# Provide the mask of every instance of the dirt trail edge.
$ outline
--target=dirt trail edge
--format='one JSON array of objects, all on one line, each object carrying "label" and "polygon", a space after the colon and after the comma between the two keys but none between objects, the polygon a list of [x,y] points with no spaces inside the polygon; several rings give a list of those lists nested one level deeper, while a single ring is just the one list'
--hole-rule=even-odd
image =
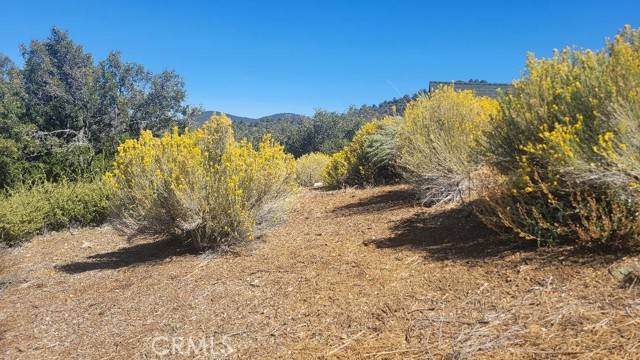
[{"label": "dirt trail edge", "polygon": [[251,245],[225,255],[195,254],[162,240],[134,239],[133,243],[107,227],[57,233],[39,237],[20,248],[4,251],[0,276],[0,357],[32,359],[229,358],[349,358],[376,359],[399,358],[621,358],[640,357],[640,290],[623,286],[609,274],[609,269],[636,261],[638,257],[582,254],[570,248],[540,249],[502,240],[480,223],[470,211],[460,208],[426,209],[416,206],[409,188],[402,185],[332,192],[304,191],[287,221]]}]

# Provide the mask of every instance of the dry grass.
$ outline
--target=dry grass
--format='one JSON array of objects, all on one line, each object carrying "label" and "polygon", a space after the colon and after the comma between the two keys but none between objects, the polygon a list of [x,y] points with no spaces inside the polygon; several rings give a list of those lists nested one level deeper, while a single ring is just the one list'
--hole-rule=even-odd
[{"label": "dry grass", "polygon": [[413,206],[413,197],[403,185],[371,189],[328,192],[306,191],[290,219],[253,245],[223,254],[196,255],[167,242],[136,239],[132,244],[109,228],[85,229],[76,234],[60,233],[40,237],[18,249],[4,254],[1,280],[9,285],[0,291],[0,355],[7,358],[87,358],[155,358],[151,345],[153,336],[214,337],[232,348],[231,358],[356,358],[364,359],[415,358],[638,358],[640,351],[640,292],[637,287],[622,287],[608,270],[638,260],[633,257],[597,256],[578,253],[571,248],[538,250],[500,241],[468,211],[453,207],[430,210]]}]

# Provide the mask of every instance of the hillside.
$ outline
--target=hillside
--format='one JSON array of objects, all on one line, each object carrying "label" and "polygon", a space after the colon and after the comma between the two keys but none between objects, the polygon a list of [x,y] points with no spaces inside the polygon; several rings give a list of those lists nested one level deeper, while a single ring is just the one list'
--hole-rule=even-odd
[{"label": "hillside", "polygon": [[[415,206],[413,195],[405,185],[356,190],[303,192],[287,221],[256,242],[223,254],[195,254],[167,242],[143,238],[127,239],[108,227],[83,229],[76,233],[62,232],[41,236],[19,248],[6,251],[1,261],[0,320],[0,356],[15,359],[54,358],[176,358],[329,358],[392,359],[419,358],[631,358],[637,355],[640,338],[640,304],[637,288],[623,288],[607,271],[637,258],[583,256],[570,247],[543,249],[500,240],[467,210],[453,207],[430,209]],[[172,341],[184,351],[185,339],[207,340],[207,353],[170,353]]]},{"label": "hillside", "polygon": [[[294,121],[301,120],[307,118],[306,116],[292,113],[280,113],[264,116],[259,118],[255,118],[245,117],[224,113],[235,123],[241,122],[246,123],[262,122],[275,121]],[[223,112],[217,111],[205,111],[197,116],[194,122],[194,126],[198,127],[202,125],[203,123],[209,119],[211,115],[215,113],[219,114]]]}]

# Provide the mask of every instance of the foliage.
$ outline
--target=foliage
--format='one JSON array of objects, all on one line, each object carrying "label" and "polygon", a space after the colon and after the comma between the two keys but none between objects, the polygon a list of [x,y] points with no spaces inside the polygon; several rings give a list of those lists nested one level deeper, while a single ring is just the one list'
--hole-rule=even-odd
[{"label": "foliage", "polygon": [[66,32],[53,28],[49,37],[41,41],[35,40],[21,48],[24,66],[21,70],[5,56],[0,54],[0,169],[0,191],[37,181],[89,180],[102,171],[115,151],[116,146],[124,139],[138,136],[144,128],[159,133],[174,126],[183,126],[196,114],[196,110],[184,105],[185,93],[183,80],[172,70],[153,75],[138,64],[124,62],[118,52],[113,52],[96,64],[90,54],[72,40]]},{"label": "foliage", "polygon": [[231,121],[224,115],[213,115],[208,123],[194,131],[186,130],[182,133],[177,129],[155,138],[150,131],[143,131],[139,139],[125,141],[118,149],[113,171],[106,174],[105,179],[113,194],[113,203],[124,224],[131,230],[159,235],[175,236],[190,242],[198,249],[210,247],[231,241],[237,241],[253,238],[257,227],[266,225],[280,216],[281,205],[295,190],[295,162],[292,156],[285,153],[283,147],[274,142],[268,135],[264,137],[256,150],[246,141],[234,141]]},{"label": "foliage", "polygon": [[323,172],[332,157],[323,153],[314,152],[314,153],[305,154],[296,160],[296,177],[298,182],[301,186],[310,187],[317,183],[322,182],[322,176]]},{"label": "foliage", "polygon": [[9,245],[14,245],[42,231],[63,229],[74,224],[81,225],[97,224],[106,218],[108,211],[108,197],[106,189],[100,181],[72,183],[68,182],[52,183],[45,183],[29,188],[14,189],[7,194],[0,196],[0,242]]},{"label": "foliage", "polygon": [[364,156],[371,165],[376,171],[374,183],[387,183],[400,179],[401,175],[397,168],[398,146],[397,136],[401,118],[388,116],[379,123],[380,128],[373,134],[367,136],[363,150]]},{"label": "foliage", "polygon": [[294,156],[300,156],[307,153],[314,152],[321,152],[329,154],[337,152],[347,144],[359,128],[370,119],[362,116],[352,111],[341,113],[318,110],[314,115],[312,119],[304,122],[297,128],[292,131],[287,143],[291,151]]},{"label": "foliage", "polygon": [[638,128],[640,109],[638,97],[640,89],[640,31],[627,27],[600,52],[567,50],[555,53],[551,59],[537,59],[529,55],[525,77],[516,82],[514,94],[500,98],[500,114],[502,119],[487,137],[486,151],[493,165],[506,177],[490,199],[492,211],[486,218],[510,229],[524,237],[546,244],[576,240],[585,245],[626,246],[638,240],[638,191],[640,142]]},{"label": "foliage", "polygon": [[[233,121],[237,140],[245,138],[256,146],[265,134],[270,134],[279,142],[285,146],[285,150],[297,157],[313,152],[320,152],[331,154],[340,150],[349,143],[357,130],[367,122],[389,116],[401,116],[410,101],[427,92],[427,90],[423,89],[413,94],[371,105],[351,106],[344,112],[335,112],[318,109],[312,117],[288,113],[276,114],[255,119],[233,116],[229,116]],[[214,112],[208,111],[201,113],[195,123],[195,126],[206,120]]]},{"label": "foliage", "polygon": [[442,86],[430,94],[421,96],[407,106],[399,131],[399,163],[407,179],[416,184],[425,201],[432,203],[448,202],[461,200],[475,189],[471,174],[483,165],[477,156],[478,142],[484,130],[491,127],[491,118],[497,111],[497,102],[491,98],[477,97],[470,91],[456,91],[450,86]]},{"label": "foliage", "polygon": [[[324,184],[330,187],[358,186],[382,183],[394,180],[393,164],[385,159],[382,153],[385,146],[380,144],[384,139],[390,140],[394,138],[380,134],[391,131],[387,129],[395,127],[396,117],[387,117],[381,120],[375,120],[364,124],[356,133],[351,142],[340,151],[332,155],[331,159],[324,172],[323,176]],[[379,138],[371,138],[377,134]],[[377,154],[376,150],[381,150]]]},{"label": "foliage", "polygon": [[297,143],[297,137],[303,126],[310,119],[306,116],[284,113],[286,114],[276,114],[256,119],[249,119],[236,117],[232,118],[235,135],[237,140],[245,139],[257,146],[265,134],[271,134],[275,140],[282,144],[287,152],[294,154],[294,156],[302,156]]},{"label": "foliage", "polygon": [[366,123],[378,118],[401,115],[410,100],[425,92],[425,90],[421,90],[417,94],[387,101],[374,105],[363,105],[359,107],[352,106],[346,111],[341,113],[322,110],[317,110],[311,118],[293,114],[278,114],[258,119],[242,119],[237,122],[234,118],[234,126],[238,139],[246,138],[256,145],[263,135],[268,133],[285,146],[285,150],[297,157],[313,152],[320,152],[331,154],[340,150],[351,141],[356,131]]}]

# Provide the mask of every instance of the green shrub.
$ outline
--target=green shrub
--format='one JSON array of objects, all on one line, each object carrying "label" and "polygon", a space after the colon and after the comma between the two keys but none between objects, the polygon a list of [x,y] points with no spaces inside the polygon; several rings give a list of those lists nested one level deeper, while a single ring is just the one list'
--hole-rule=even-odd
[{"label": "green shrub", "polygon": [[372,165],[375,170],[374,179],[374,183],[385,183],[397,181],[401,176],[397,168],[398,148],[398,142],[397,140],[398,130],[401,119],[400,117],[388,117],[380,123],[379,128],[376,132],[366,137],[365,145],[363,150],[365,159]]},{"label": "green shrub", "polygon": [[247,141],[236,142],[233,137],[233,131],[229,117],[213,115],[207,124],[197,130],[180,133],[177,129],[158,138],[145,130],[137,140],[128,140],[119,146],[113,170],[105,175],[105,180],[113,194],[113,205],[127,229],[140,232],[177,237],[189,242],[197,249],[212,247],[223,243],[251,239],[259,229],[263,228],[281,216],[284,204],[296,188],[295,177],[295,160],[267,135],[255,150]]},{"label": "green shrub", "polygon": [[108,211],[108,200],[106,190],[100,180],[89,183],[72,183],[68,182],[40,184],[28,189],[24,188],[13,190],[0,198],[0,242],[9,245],[14,245],[38,233],[48,230],[58,230],[69,226],[73,224],[84,225],[98,224],[106,218]]},{"label": "green shrub", "polygon": [[[397,178],[393,163],[388,156],[394,153],[390,150],[388,154],[384,154],[384,148],[393,148],[394,136],[388,136],[394,133],[393,128],[397,126],[397,117],[386,117],[381,120],[375,120],[364,124],[356,133],[351,142],[340,151],[332,155],[331,159],[323,173],[323,181],[325,185],[335,188],[347,186],[358,186],[371,185],[390,182]],[[387,141],[392,143],[383,143]]]},{"label": "green shrub", "polygon": [[314,153],[305,154],[296,160],[296,177],[298,182],[301,186],[310,187],[317,183],[322,182],[322,173],[332,157],[323,153],[314,152]]},{"label": "green shrub", "polygon": [[490,192],[488,207],[481,210],[488,223],[512,230],[523,237],[535,240],[542,244],[554,244],[560,242],[576,242],[588,246],[604,245],[614,247],[625,247],[639,244],[638,226],[640,163],[639,117],[640,113],[640,31],[626,28],[599,52],[566,49],[547,59],[528,58],[525,77],[516,82],[514,94],[500,98],[500,120],[487,136],[486,151],[492,163],[505,178]]},{"label": "green shrub", "polygon": [[399,164],[406,178],[416,186],[424,201],[430,203],[441,203],[461,200],[475,189],[470,175],[483,165],[477,156],[479,140],[484,130],[491,127],[491,116],[497,112],[497,102],[490,98],[474,96],[471,91],[456,91],[450,86],[444,86],[427,95],[422,95],[407,105],[399,131]]}]

